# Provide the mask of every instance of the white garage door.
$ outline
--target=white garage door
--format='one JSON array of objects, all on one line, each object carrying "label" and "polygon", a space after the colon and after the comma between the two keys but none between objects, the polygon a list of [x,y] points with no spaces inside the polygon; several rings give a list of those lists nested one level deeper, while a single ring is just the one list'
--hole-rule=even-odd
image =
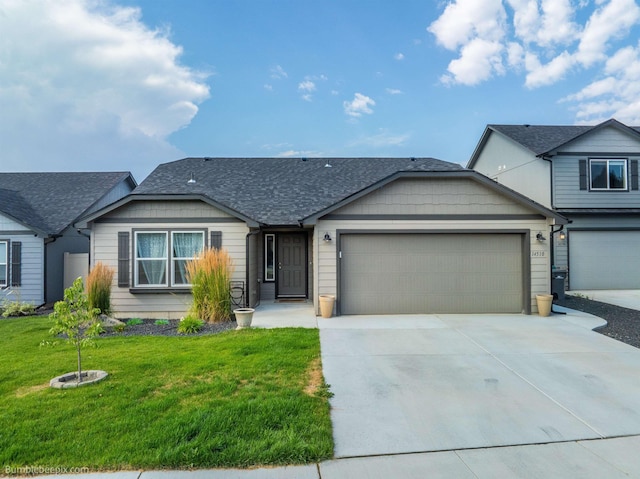
[{"label": "white garage door", "polygon": [[347,234],[341,235],[340,290],[340,314],[487,313],[521,313],[523,309],[523,263],[522,236],[517,234]]},{"label": "white garage door", "polygon": [[570,231],[569,236],[569,278],[571,290],[607,289],[640,289],[640,231]]}]

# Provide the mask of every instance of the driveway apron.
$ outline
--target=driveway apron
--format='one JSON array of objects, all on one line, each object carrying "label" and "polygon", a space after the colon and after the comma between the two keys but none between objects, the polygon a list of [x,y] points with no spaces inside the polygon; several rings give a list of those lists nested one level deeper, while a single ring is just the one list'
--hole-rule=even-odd
[{"label": "driveway apron", "polygon": [[336,457],[348,457],[468,449],[527,444],[539,444],[640,434],[640,380],[640,350],[576,325],[580,319],[515,315],[412,315],[408,316],[347,316],[319,320],[324,375],[334,395],[331,401]]}]

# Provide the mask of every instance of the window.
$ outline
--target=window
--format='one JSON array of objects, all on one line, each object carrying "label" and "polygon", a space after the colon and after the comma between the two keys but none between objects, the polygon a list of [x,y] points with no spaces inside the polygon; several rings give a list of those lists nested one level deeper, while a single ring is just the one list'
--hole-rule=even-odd
[{"label": "window", "polygon": [[6,287],[8,284],[8,241],[0,241],[0,287]]},{"label": "window", "polygon": [[167,232],[136,232],[135,237],[136,242],[135,251],[135,280],[136,286],[167,286],[167,256],[168,252],[167,243]]},{"label": "window", "polygon": [[172,244],[173,278],[172,285],[189,285],[186,275],[186,263],[198,255],[204,248],[204,232],[172,232]]},{"label": "window", "polygon": [[592,159],[590,162],[590,168],[591,190],[627,190],[627,161],[623,159]]},{"label": "window", "polygon": [[275,234],[265,234],[265,270],[264,274],[265,278],[265,281],[275,281]]},{"label": "window", "polygon": [[152,287],[185,286],[189,285],[186,275],[186,263],[198,255],[204,248],[205,231],[175,231],[171,232],[159,231],[135,232],[135,268],[134,272],[135,286]]}]

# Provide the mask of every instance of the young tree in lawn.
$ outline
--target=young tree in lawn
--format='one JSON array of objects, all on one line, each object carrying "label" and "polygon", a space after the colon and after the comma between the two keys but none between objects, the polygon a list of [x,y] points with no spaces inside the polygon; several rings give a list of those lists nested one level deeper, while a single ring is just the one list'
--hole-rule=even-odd
[{"label": "young tree in lawn", "polygon": [[96,344],[92,340],[101,333],[102,327],[97,317],[101,309],[90,307],[88,299],[85,293],[82,278],[78,277],[72,285],[64,291],[64,300],[56,302],[54,306],[54,312],[49,316],[56,321],[49,333],[56,335],[62,334],[66,335],[66,340],[76,348],[78,369],[77,374],[77,383],[82,382],[81,349],[85,346],[92,346]]}]

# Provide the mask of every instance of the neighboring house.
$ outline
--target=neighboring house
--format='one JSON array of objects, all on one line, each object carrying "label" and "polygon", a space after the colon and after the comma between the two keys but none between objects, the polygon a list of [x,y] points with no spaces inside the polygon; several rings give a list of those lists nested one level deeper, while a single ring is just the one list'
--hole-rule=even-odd
[{"label": "neighboring house", "polygon": [[0,173],[0,300],[29,302],[37,306],[63,299],[63,274],[65,253],[89,253],[89,233],[80,233],[72,225],[80,216],[104,207],[130,193],[137,184],[130,173],[120,172],[97,173]]},{"label": "neighboring house", "polygon": [[540,233],[548,238],[551,225],[564,223],[564,218],[513,191],[459,165],[429,158],[189,158],[159,166],[129,196],[80,220],[76,226],[91,229],[92,261],[101,261],[116,269],[111,302],[117,317],[181,317],[192,299],[183,264],[206,246],[226,248],[235,262],[234,297],[239,306],[253,306],[262,301],[313,301],[318,312],[318,295],[336,295],[336,314],[504,312],[528,313],[535,309],[535,293],[548,293],[550,280],[549,246],[535,238]]},{"label": "neighboring house", "polygon": [[568,287],[573,290],[608,289],[640,289],[640,191],[638,187],[638,161],[640,157],[640,128],[630,127],[613,119],[593,126],[488,125],[467,166],[551,208],[572,222],[554,235],[554,267],[568,271]]}]

